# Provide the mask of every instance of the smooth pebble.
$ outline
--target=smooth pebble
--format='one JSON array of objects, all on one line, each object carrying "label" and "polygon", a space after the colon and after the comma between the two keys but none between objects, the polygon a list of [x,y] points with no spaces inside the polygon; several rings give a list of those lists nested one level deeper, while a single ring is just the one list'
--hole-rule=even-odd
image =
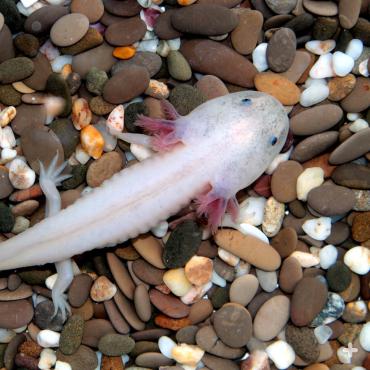
[{"label": "smooth pebble", "polygon": [[330,234],[331,230],[331,218],[327,217],[321,217],[314,219],[308,220],[303,223],[302,228],[305,232],[307,235],[316,240],[324,240],[328,238]]},{"label": "smooth pebble", "polygon": [[286,342],[282,340],[279,340],[266,347],[265,351],[269,357],[273,362],[278,369],[286,369],[294,363],[295,357],[295,353],[292,347]]},{"label": "smooth pebble", "polygon": [[342,52],[338,51],[337,51],[333,54],[332,63],[332,64],[334,72],[337,76],[343,77],[350,73],[352,70],[355,62],[353,58],[350,56]]}]

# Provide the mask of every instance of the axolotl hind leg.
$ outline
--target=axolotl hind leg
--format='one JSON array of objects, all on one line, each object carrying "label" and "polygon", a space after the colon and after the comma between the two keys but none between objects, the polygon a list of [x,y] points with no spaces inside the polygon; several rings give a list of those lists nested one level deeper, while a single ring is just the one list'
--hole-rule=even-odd
[{"label": "axolotl hind leg", "polygon": [[221,187],[209,185],[208,189],[203,193],[199,195],[195,201],[197,206],[197,214],[200,216],[205,215],[208,219],[208,226],[214,234],[217,230],[217,228],[221,225],[222,219],[225,213],[226,212],[230,213],[233,221],[236,221],[239,211],[239,206],[235,196],[230,197],[226,195],[227,192]]},{"label": "axolotl hind leg", "polygon": [[[62,175],[63,170],[65,169],[67,162],[63,163],[61,166],[57,167],[58,153],[57,153],[46,170],[40,161],[40,178],[39,180],[40,186],[46,198],[46,217],[49,217],[57,213],[61,210],[61,197],[56,187],[64,180],[70,177],[70,175]],[[71,283],[73,279],[73,267],[71,258],[56,263],[57,279],[52,289],[52,296],[54,307],[54,317],[60,309],[64,321],[67,317],[67,313],[70,313],[70,308],[67,302],[67,297],[64,293]]]}]

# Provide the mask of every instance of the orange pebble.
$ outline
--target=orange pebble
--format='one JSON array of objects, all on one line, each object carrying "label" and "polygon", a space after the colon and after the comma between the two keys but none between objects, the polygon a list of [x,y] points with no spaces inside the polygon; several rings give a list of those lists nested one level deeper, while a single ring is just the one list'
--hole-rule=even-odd
[{"label": "orange pebble", "polygon": [[132,58],[135,54],[136,53],[136,49],[132,46],[124,46],[122,47],[116,47],[113,52],[113,56],[119,59],[128,59]]},{"label": "orange pebble", "polygon": [[65,64],[62,69],[61,72],[62,77],[65,79],[67,78],[70,73],[72,73],[72,65],[70,64]]},{"label": "orange pebble", "polygon": [[95,159],[100,158],[103,152],[104,144],[104,139],[101,133],[92,125],[88,125],[81,130],[81,144],[83,148],[89,155]]},{"label": "orange pebble", "polygon": [[121,357],[111,357],[105,356],[103,355],[102,359],[101,370],[124,370],[125,367],[124,366]]},{"label": "orange pebble", "polygon": [[178,4],[182,6],[187,6],[192,4],[195,3],[196,0],[177,0]]},{"label": "orange pebble", "polygon": [[155,324],[159,326],[160,327],[176,331],[187,326],[191,325],[191,321],[187,317],[179,319],[174,319],[162,314],[155,316]]},{"label": "orange pebble", "polygon": [[302,165],[304,169],[312,167],[321,167],[324,172],[324,176],[325,178],[329,178],[336,167],[330,164],[329,163],[330,152],[316,157],[315,157],[303,163]]},{"label": "orange pebble", "polygon": [[19,202],[39,197],[43,194],[42,190],[39,184],[36,184],[25,190],[20,190],[15,192],[10,195],[9,200],[13,202]]}]

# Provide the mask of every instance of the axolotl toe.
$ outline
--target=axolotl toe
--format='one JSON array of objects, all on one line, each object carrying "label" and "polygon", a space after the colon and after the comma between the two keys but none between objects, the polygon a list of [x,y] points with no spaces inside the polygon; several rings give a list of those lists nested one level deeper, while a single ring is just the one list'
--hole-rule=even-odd
[{"label": "axolotl toe", "polygon": [[[212,229],[217,229],[225,210],[236,216],[239,208],[235,198],[236,192],[248,186],[260,176],[283,147],[288,132],[289,120],[283,107],[275,98],[260,92],[244,91],[213,99],[199,106],[186,116],[179,116],[168,104],[164,105],[170,120],[158,120],[141,116],[138,124],[154,136],[144,138],[147,144],[158,151],[154,156],[121,171],[67,208],[48,217],[24,232],[0,244],[0,270],[4,270],[55,262],[62,262],[75,255],[97,248],[113,246],[148,231],[162,221],[175,214],[192,200],[197,200],[199,213],[207,214]],[[126,137],[128,141],[135,142],[135,135]]]}]

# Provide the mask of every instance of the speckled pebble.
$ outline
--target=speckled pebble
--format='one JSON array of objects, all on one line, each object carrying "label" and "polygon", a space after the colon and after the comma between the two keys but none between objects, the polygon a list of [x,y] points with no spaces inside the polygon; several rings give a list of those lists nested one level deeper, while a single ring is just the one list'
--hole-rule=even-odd
[{"label": "speckled pebble", "polygon": [[104,354],[108,356],[119,356],[130,353],[132,349],[133,349],[135,345],[135,341],[131,337],[127,335],[113,334],[107,334],[100,338],[98,346],[99,350]]},{"label": "speckled pebble", "polygon": [[60,337],[59,348],[62,353],[66,355],[71,355],[76,352],[82,342],[82,338],[84,329],[84,321],[81,316],[77,315],[72,315],[68,320],[64,326]]}]

